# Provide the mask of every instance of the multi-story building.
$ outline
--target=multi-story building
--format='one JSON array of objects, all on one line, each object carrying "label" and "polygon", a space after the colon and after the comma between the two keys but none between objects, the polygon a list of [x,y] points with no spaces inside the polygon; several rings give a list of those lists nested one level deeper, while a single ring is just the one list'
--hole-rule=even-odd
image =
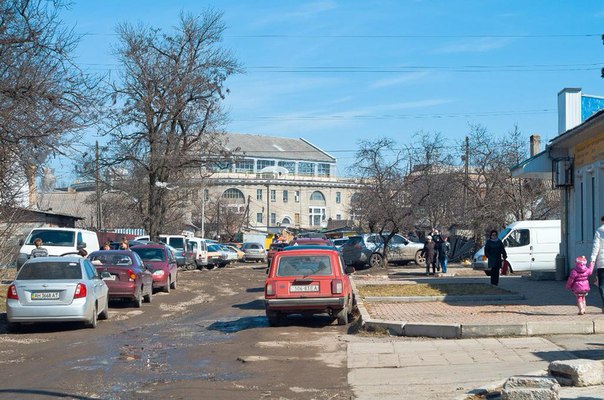
[{"label": "multi-story building", "polygon": [[[360,184],[351,179],[337,178],[336,158],[303,139],[297,139],[246,134],[227,134],[227,147],[236,154],[234,161],[216,166],[203,191],[207,195],[198,197],[207,204],[212,199],[218,199],[222,206],[242,216],[242,228],[264,230],[277,227],[288,227],[313,230],[326,227],[329,220],[346,220],[350,218],[350,201]],[[207,220],[207,214],[213,210],[207,209],[202,218]]]}]

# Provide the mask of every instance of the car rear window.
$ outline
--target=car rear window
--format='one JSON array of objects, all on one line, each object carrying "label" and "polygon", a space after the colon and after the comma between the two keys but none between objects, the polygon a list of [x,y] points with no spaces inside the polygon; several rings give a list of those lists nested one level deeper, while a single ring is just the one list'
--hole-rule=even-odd
[{"label": "car rear window", "polygon": [[359,236],[355,237],[350,237],[346,243],[345,241],[345,245],[350,246],[354,246],[358,244],[362,244],[363,240],[363,238]]},{"label": "car rear window", "polygon": [[37,262],[35,263],[25,263],[20,270],[16,278],[18,280],[51,280],[74,279],[82,279],[82,271],[79,263],[52,262],[44,263]]},{"label": "car rear window", "polygon": [[40,229],[32,230],[31,234],[26,244],[29,245],[33,245],[36,238],[42,239],[44,247],[51,246],[72,246],[74,243],[75,232],[71,231],[53,230]]},{"label": "car rear window", "polygon": [[174,237],[171,238],[169,238],[169,242],[168,244],[173,247],[179,249],[185,249],[184,238]]},{"label": "car rear window", "polygon": [[281,258],[277,267],[277,276],[289,276],[330,275],[332,274],[332,268],[331,261],[329,256],[289,256]]},{"label": "car rear window", "polygon": [[136,252],[141,258],[141,259],[145,261],[156,262],[166,261],[166,255],[163,249],[157,248],[133,248],[132,251]]},{"label": "car rear window", "polygon": [[132,258],[125,254],[98,254],[94,253],[96,254],[91,255],[90,260],[95,265],[118,265],[129,266],[133,264]]}]

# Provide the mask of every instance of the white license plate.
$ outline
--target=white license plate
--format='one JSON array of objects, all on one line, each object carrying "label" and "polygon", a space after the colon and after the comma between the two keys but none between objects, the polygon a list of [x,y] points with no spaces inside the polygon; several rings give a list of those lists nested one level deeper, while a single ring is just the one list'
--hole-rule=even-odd
[{"label": "white license plate", "polygon": [[36,292],[31,294],[31,299],[34,300],[46,300],[59,299],[60,295],[59,292]]},{"label": "white license plate", "polygon": [[114,275],[109,276],[111,277],[106,277],[102,279],[104,280],[116,280],[116,276]]},{"label": "white license plate", "polygon": [[317,284],[312,284],[310,285],[291,285],[290,288],[290,292],[319,292],[319,285]]}]

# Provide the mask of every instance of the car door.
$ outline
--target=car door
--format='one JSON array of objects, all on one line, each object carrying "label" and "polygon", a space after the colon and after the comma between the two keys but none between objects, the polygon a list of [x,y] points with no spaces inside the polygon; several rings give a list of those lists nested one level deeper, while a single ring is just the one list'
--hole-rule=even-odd
[{"label": "car door", "polygon": [[137,253],[133,252],[132,256],[135,260],[135,262],[141,270],[142,279],[143,283],[146,287],[152,287],[153,279],[152,273],[146,266],[143,261]]},{"label": "car door", "polygon": [[514,270],[521,271],[526,271],[530,270],[533,259],[530,229],[515,229],[510,231],[508,235],[503,239],[508,259]]},{"label": "car door", "polygon": [[405,259],[405,243],[403,238],[399,235],[394,235],[389,242],[388,246],[389,252],[388,257],[390,261],[401,261]]},{"label": "car door", "polygon": [[108,288],[104,281],[99,276],[95,267],[91,263],[88,259],[84,259],[83,261],[86,274],[93,287],[94,297],[98,302],[98,304],[105,304],[105,298],[108,294]]}]

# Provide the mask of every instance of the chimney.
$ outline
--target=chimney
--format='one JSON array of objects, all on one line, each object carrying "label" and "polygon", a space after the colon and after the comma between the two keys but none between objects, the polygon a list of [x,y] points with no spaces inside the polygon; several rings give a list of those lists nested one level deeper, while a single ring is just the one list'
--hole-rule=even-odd
[{"label": "chimney", "polygon": [[540,151],[541,139],[540,135],[536,134],[534,134],[530,136],[530,157],[532,157],[539,153]]}]

